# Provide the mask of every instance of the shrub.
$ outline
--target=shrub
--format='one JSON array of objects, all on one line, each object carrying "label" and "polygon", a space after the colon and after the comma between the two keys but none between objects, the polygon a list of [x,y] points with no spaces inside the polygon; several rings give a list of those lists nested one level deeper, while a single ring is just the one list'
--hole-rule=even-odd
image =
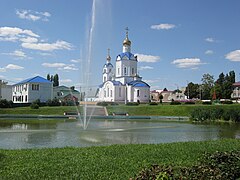
[{"label": "shrub", "polygon": [[11,101],[5,100],[7,99],[3,99],[1,100],[0,101],[0,108],[11,108],[13,106],[13,102]]},{"label": "shrub", "polygon": [[205,108],[200,107],[198,108],[194,108],[190,113],[192,121],[193,120],[197,121],[201,121],[210,120],[211,118],[211,114],[209,110]]},{"label": "shrub", "polygon": [[97,105],[100,106],[108,106],[108,103],[106,102],[98,102]]},{"label": "shrub", "polygon": [[138,106],[140,104],[137,102],[129,102],[125,105],[130,106]]},{"label": "shrub", "polygon": [[156,180],[163,179],[161,180],[176,179],[231,179],[238,179],[240,176],[240,151],[231,151],[229,152],[216,152],[211,154],[207,153],[203,154],[203,157],[197,165],[190,167],[167,166],[153,165],[148,168],[143,169],[135,178],[135,180],[150,179]]},{"label": "shrub", "polygon": [[47,106],[60,106],[61,104],[57,98],[55,98],[52,100],[50,99],[46,102]]},{"label": "shrub", "polygon": [[149,105],[158,105],[158,103],[156,102],[150,102]]},{"label": "shrub", "polygon": [[173,101],[169,104],[172,105],[181,105],[181,102],[177,101]]},{"label": "shrub", "polygon": [[231,101],[223,101],[220,103],[225,104],[233,104],[233,102]]},{"label": "shrub", "polygon": [[187,101],[183,104],[189,105],[187,104],[191,105],[196,103],[193,101]]},{"label": "shrub", "polygon": [[39,105],[35,103],[32,103],[30,106],[31,109],[39,109]]},{"label": "shrub", "polygon": [[201,103],[204,105],[212,105],[212,102],[210,101],[205,101]]}]

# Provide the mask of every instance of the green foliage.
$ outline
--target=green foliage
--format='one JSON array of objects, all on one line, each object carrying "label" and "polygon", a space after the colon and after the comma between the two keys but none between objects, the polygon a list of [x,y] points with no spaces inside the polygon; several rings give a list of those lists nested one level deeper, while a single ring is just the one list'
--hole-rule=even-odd
[{"label": "green foliage", "polygon": [[199,96],[200,92],[199,94],[200,86],[199,84],[195,84],[192,82],[191,82],[189,83],[188,84],[184,93],[187,97],[188,96],[189,99],[195,98],[199,98]]},{"label": "green foliage", "polygon": [[187,104],[185,105],[189,104],[187,105],[192,105],[196,103],[193,101],[187,101],[183,104]]},{"label": "green foliage", "polygon": [[13,104],[13,102],[11,101],[9,101],[5,99],[1,99],[0,102],[0,108],[11,108]]},{"label": "green foliage", "polygon": [[205,105],[212,105],[212,102],[210,101],[203,101],[202,104]]},{"label": "green foliage", "polygon": [[[240,149],[240,140],[219,140],[217,141],[192,142],[161,144],[140,144],[116,145],[97,147],[73,148],[74,147],[58,148],[28,149],[10,150],[0,149],[0,175],[0,179],[9,179],[13,180],[24,179],[32,179],[36,180],[47,179],[64,179],[103,180],[109,179],[118,180],[128,179],[132,177],[144,167],[150,167],[151,164],[158,164],[163,167],[168,167],[172,165],[175,167],[191,167],[197,164],[198,160],[202,158],[205,151],[211,154],[216,151],[222,152]],[[156,177],[160,179],[167,175],[164,172]]]},{"label": "green foliage", "polygon": [[233,104],[233,102],[231,101],[223,101],[220,103],[225,104]]},{"label": "green foliage", "polygon": [[130,106],[138,106],[140,104],[137,102],[129,102],[125,105]]},{"label": "green foliage", "polygon": [[39,105],[35,103],[32,103],[30,106],[31,109],[39,109]]},{"label": "green foliage", "polygon": [[135,178],[135,180],[157,180],[162,179],[160,180],[179,179],[206,179],[217,180],[234,179],[238,179],[240,176],[240,151],[221,152],[217,152],[213,153],[207,153],[203,154],[203,156],[200,160],[200,162],[195,165],[191,167],[184,167],[172,166],[152,165],[148,168],[143,169]]},{"label": "green foliage", "polygon": [[177,101],[173,101],[169,104],[172,105],[181,105],[181,102]]},{"label": "green foliage", "polygon": [[52,99],[54,100],[49,99],[46,103],[47,106],[60,106],[61,104],[57,98]]},{"label": "green foliage", "polygon": [[158,105],[158,103],[156,102],[150,102],[149,105]]},{"label": "green foliage", "polygon": [[238,108],[227,108],[216,106],[215,107],[213,106],[212,108],[204,107],[199,107],[192,109],[191,113],[191,119],[195,121],[200,121],[213,120],[221,120],[228,121],[230,120],[236,122],[240,122],[240,109]]},{"label": "green foliage", "polygon": [[97,105],[100,106],[108,106],[108,103],[106,102],[97,102]]}]

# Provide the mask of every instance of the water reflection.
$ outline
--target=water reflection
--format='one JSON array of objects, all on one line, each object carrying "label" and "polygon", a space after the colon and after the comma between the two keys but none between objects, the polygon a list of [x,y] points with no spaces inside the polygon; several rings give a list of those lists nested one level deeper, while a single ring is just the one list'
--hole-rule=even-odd
[{"label": "water reflection", "polygon": [[147,144],[173,142],[194,141],[228,138],[240,138],[240,124],[195,124],[172,122],[165,122],[145,120],[146,121],[132,120],[92,120],[87,130],[84,130],[78,126],[78,122],[64,122],[31,124],[25,123],[0,123],[0,148],[6,149],[29,148],[57,147],[74,146],[92,146],[118,144],[135,144],[140,143]]}]

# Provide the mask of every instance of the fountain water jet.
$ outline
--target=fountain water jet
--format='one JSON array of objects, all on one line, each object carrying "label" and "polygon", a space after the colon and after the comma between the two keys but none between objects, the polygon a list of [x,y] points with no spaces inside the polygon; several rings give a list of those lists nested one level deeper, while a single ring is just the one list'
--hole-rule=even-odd
[{"label": "fountain water jet", "polygon": [[87,114],[88,110],[88,104],[86,103],[86,99],[88,99],[89,95],[89,89],[90,71],[90,67],[92,59],[93,38],[93,36],[95,28],[96,10],[96,0],[93,0],[92,5],[91,22],[89,31],[87,31],[88,35],[87,44],[89,44],[85,47],[87,47],[86,53],[87,51],[86,60],[86,64],[84,76],[85,86],[86,91],[85,92],[84,102],[83,107],[83,111],[82,115],[79,115],[79,118],[82,124],[83,129],[86,130],[90,121],[91,117],[93,113],[93,109],[90,114]]}]

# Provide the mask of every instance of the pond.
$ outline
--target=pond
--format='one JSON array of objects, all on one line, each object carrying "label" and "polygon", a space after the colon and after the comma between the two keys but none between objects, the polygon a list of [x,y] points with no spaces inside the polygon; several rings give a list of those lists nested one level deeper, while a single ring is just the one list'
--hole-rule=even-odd
[{"label": "pond", "polygon": [[153,120],[142,120],[138,119],[130,120],[125,119],[119,120],[96,120],[92,119],[87,130],[83,130],[83,129],[78,121],[70,121],[66,120],[65,122],[53,121],[55,123],[45,123],[47,122],[31,124],[33,123],[13,123],[5,121],[0,123],[0,149],[44,148],[61,147],[72,146],[76,147],[97,146],[116,144],[150,144],[174,142],[194,141],[211,140],[226,138],[240,138],[240,124],[230,123],[208,124],[193,124],[185,122],[172,122]]}]

